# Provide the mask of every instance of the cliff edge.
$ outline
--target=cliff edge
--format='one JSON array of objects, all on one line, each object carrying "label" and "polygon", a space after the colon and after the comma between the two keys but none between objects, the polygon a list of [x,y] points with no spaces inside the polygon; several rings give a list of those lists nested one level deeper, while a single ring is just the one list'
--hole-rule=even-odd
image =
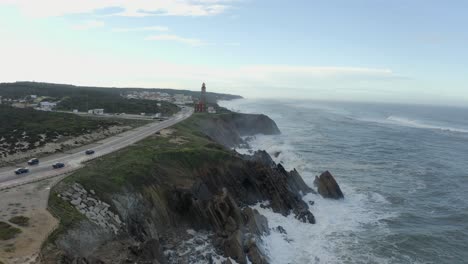
[{"label": "cliff edge", "polygon": [[43,245],[42,260],[46,263],[191,263],[199,261],[209,263],[216,261],[220,263],[270,263],[261,246],[261,237],[271,232],[267,219],[248,206],[263,202],[274,211],[286,215],[292,214],[301,221],[313,224],[315,219],[308,206],[302,199],[302,195],[313,191],[304,182],[297,171],[287,171],[280,165],[275,164],[266,152],[259,151],[252,156],[241,155],[227,148],[244,143],[241,137],[257,134],[277,134],[279,130],[274,121],[263,115],[247,115],[235,113],[224,113],[215,115],[197,114],[172,128],[164,130],[130,147],[90,162],[87,166],[65,179],[51,190],[49,209],[60,221],[60,226]]}]

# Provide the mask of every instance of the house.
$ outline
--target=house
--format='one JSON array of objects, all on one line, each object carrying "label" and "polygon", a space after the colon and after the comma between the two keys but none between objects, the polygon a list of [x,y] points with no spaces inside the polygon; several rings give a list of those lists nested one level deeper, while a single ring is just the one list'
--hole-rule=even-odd
[{"label": "house", "polygon": [[92,109],[87,112],[90,114],[99,115],[103,115],[104,113],[104,109]]},{"label": "house", "polygon": [[210,105],[207,109],[207,111],[208,113],[215,114],[216,112],[215,108],[211,106]]},{"label": "house", "polygon": [[41,103],[40,101],[39,107],[40,105],[39,109],[43,111],[52,111],[54,107],[55,108],[57,104],[54,102],[42,101]]}]

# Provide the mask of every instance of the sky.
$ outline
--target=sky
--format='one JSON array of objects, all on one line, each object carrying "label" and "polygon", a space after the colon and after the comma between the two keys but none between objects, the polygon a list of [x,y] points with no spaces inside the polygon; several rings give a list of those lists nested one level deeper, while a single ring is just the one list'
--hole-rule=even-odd
[{"label": "sky", "polygon": [[123,87],[169,88],[199,90],[202,82],[206,82],[208,91],[231,93],[253,98],[288,98],[457,105],[468,106],[468,2],[463,0],[438,1],[424,0],[213,0],[0,0],[0,82],[38,81],[84,85]]}]

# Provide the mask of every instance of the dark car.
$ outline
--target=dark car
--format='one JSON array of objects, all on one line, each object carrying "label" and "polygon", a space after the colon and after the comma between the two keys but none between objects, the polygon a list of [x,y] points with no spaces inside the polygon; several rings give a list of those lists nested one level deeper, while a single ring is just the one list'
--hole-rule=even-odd
[{"label": "dark car", "polygon": [[91,155],[95,153],[95,151],[93,150],[86,150],[85,153],[87,155]]},{"label": "dark car", "polygon": [[35,165],[39,164],[39,160],[36,158],[32,158],[34,159],[30,159],[28,162],[27,161],[28,165]]},{"label": "dark car", "polygon": [[15,174],[19,175],[21,174],[28,173],[29,171],[29,169],[27,168],[19,168],[15,170]]},{"label": "dark car", "polygon": [[54,164],[51,166],[55,169],[62,168],[66,165],[64,163],[58,162]]}]

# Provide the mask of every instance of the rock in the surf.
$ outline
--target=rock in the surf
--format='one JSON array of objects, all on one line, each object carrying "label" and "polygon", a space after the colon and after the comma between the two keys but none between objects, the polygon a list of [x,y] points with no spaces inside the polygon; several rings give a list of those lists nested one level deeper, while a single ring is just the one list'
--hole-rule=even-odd
[{"label": "rock in the surf", "polygon": [[315,178],[314,183],[316,187],[317,185],[318,191],[318,193],[323,196],[322,197],[326,198],[337,199],[341,199],[345,198],[338,184],[332,175],[329,171],[325,171],[325,172],[320,175],[321,176]]}]

